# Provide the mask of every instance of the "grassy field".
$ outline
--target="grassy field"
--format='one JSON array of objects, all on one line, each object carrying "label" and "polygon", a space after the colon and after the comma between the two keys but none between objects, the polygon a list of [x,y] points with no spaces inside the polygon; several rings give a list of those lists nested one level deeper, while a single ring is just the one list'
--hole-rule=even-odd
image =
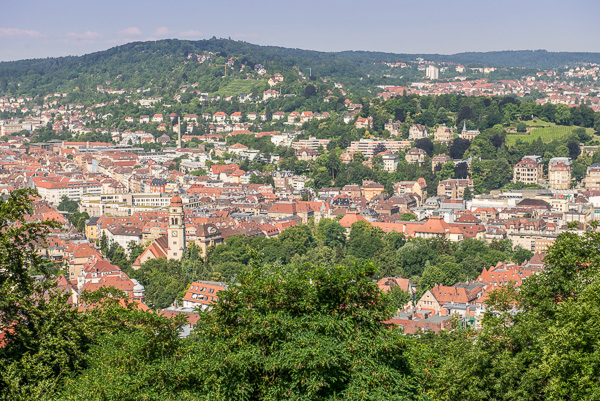
[{"label": "grassy field", "polygon": [[[507,144],[514,144],[519,139],[525,142],[531,142],[535,141],[540,137],[544,143],[548,143],[571,133],[575,129],[579,127],[575,126],[558,126],[552,123],[537,120],[535,121],[526,121],[529,131],[528,133],[510,134],[507,135],[506,140]],[[590,135],[595,131],[589,128],[586,130]]]},{"label": "grassy field", "polygon": [[250,93],[253,87],[257,82],[253,80],[233,80],[225,86],[221,88],[216,92],[214,93],[223,96],[232,96],[237,95],[241,93]]}]

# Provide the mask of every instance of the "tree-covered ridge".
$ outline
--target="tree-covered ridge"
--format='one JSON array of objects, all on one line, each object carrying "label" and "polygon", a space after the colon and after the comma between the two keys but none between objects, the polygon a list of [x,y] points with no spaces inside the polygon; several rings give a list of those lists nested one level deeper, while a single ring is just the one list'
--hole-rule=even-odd
[{"label": "tree-covered ridge", "polygon": [[[193,41],[173,39],[130,43],[87,55],[14,61],[0,63],[0,91],[13,93],[42,94],[53,93],[60,86],[83,89],[94,88],[109,81],[118,88],[138,88],[143,83],[163,87],[170,84],[179,85],[197,78],[197,68],[181,67],[189,54],[214,53],[224,58],[235,57],[242,64],[252,67],[257,64],[264,65],[268,72],[291,73],[294,69],[308,75],[309,69],[314,75],[338,80],[346,85],[366,88],[385,83],[385,80],[372,80],[369,73],[380,70],[377,66],[384,62],[412,61],[419,57],[436,62],[451,62],[476,65],[536,68],[553,68],[569,64],[588,62],[600,63],[600,53],[581,53],[534,51],[511,51],[476,53],[462,53],[451,55],[427,54],[399,54],[362,51],[324,52],[269,46],[261,46],[239,41],[213,38],[207,40]],[[211,73],[219,76],[225,69],[216,67],[225,63],[212,63]]]}]

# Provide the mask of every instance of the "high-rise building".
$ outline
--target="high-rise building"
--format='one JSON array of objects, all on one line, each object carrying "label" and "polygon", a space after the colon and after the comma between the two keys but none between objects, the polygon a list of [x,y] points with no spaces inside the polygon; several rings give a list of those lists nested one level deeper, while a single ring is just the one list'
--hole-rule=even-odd
[{"label": "high-rise building", "polygon": [[439,70],[436,66],[432,65],[429,65],[426,69],[426,77],[427,77],[432,80],[435,80],[439,78]]}]

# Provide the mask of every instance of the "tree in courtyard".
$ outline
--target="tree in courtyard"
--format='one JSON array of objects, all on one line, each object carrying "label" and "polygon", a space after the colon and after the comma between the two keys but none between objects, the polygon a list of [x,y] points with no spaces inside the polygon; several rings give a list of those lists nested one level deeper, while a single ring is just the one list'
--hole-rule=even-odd
[{"label": "tree in courtyard", "polygon": [[346,242],[346,233],[345,228],[341,226],[338,222],[323,218],[319,222],[316,229],[316,236],[323,244],[325,246],[332,248],[339,246],[344,246]]},{"label": "tree in courtyard", "polygon": [[469,187],[467,186],[464,191],[463,195],[463,199],[466,201],[472,200],[473,196]]},{"label": "tree in courtyard", "polygon": [[70,200],[66,195],[65,195],[61,197],[61,201],[58,206],[57,209],[60,211],[64,211],[68,212],[73,213],[78,211],[78,203],[75,201]]},{"label": "tree in courtyard", "polygon": [[416,215],[412,213],[406,212],[404,213],[403,213],[400,220],[403,221],[416,221],[417,219]]}]

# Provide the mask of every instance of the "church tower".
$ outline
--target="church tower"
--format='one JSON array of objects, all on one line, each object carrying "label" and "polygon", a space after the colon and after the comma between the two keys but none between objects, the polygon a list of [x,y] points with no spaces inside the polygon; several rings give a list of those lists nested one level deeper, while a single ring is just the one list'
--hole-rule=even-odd
[{"label": "church tower", "polygon": [[175,194],[170,202],[169,211],[168,243],[168,259],[176,259],[180,260],[182,258],[186,245],[186,237],[183,205],[182,200],[178,194]]}]

